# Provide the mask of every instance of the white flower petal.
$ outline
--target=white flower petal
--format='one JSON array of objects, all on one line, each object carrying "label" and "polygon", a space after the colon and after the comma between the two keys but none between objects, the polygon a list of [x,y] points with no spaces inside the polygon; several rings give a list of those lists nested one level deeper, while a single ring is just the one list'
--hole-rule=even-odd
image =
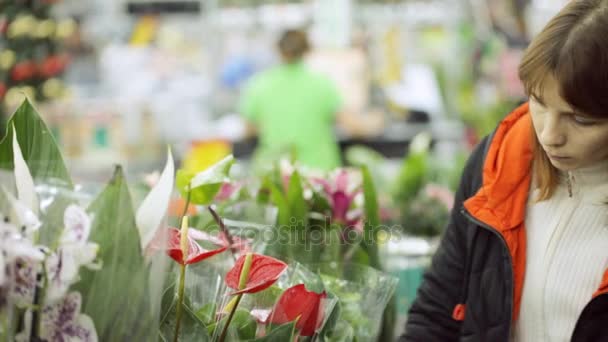
[{"label": "white flower petal", "polygon": [[5,197],[9,202],[11,209],[10,217],[10,221],[20,229],[26,229],[20,233],[24,234],[27,237],[31,239],[34,233],[38,230],[41,225],[41,223],[34,212],[31,211],[26,205],[19,201],[5,188],[2,185],[1,188]]},{"label": "white flower petal", "polygon": [[12,130],[13,132],[13,139],[12,143],[15,181],[19,200],[23,202],[31,210],[35,213],[38,213],[39,208],[38,201],[32,176],[22,154],[17,137],[16,129],[13,124]]},{"label": "white flower petal", "polygon": [[78,270],[75,266],[73,260],[69,260],[72,258],[66,258],[62,252],[58,254],[53,254],[47,258],[45,266],[48,279],[46,295],[46,303],[53,304],[65,296],[73,280],[77,275]]},{"label": "white flower petal", "polygon": [[84,266],[92,264],[96,259],[99,248],[98,244],[94,243],[86,243],[85,245],[81,246],[73,252],[79,264]]},{"label": "white flower petal", "polygon": [[[78,319],[76,323],[78,327],[77,331],[78,330],[81,334],[74,339],[75,340],[70,339],[67,341],[82,342],[97,342],[98,338],[94,324],[91,318],[87,315],[81,314]],[[84,331],[87,334],[83,334]]]},{"label": "white flower petal", "polygon": [[72,242],[81,243],[85,242],[89,237],[91,226],[91,220],[85,210],[76,205],[69,205],[64,212],[64,231],[60,242],[63,244]]},{"label": "white flower petal", "polygon": [[26,258],[30,259],[34,261],[41,261],[44,259],[45,255],[39,247],[32,245],[30,240],[25,239],[21,239],[17,240],[13,240],[5,249],[9,258],[13,259],[18,258]]},{"label": "white flower petal", "polygon": [[165,167],[158,181],[143,201],[137,212],[136,218],[136,222],[140,235],[140,242],[143,251],[153,238],[167,211],[174,188],[174,162],[170,148],[169,150]]}]

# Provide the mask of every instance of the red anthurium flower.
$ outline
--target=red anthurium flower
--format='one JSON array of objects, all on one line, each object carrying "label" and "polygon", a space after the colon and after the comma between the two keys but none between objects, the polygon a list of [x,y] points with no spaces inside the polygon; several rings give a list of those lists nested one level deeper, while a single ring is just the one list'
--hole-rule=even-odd
[{"label": "red anthurium flower", "polygon": [[197,263],[203,260],[222,252],[226,250],[227,246],[220,246],[219,248],[211,250],[207,250],[202,247],[188,234],[188,254],[185,259],[180,247],[181,231],[174,228],[169,228],[167,232],[167,244],[166,253],[179,264],[186,265]]},{"label": "red anthurium flower", "polygon": [[206,232],[201,231],[194,229],[189,229],[188,233],[191,238],[198,240],[207,241],[219,246],[223,246],[227,247],[231,249],[233,253],[237,253],[239,255],[244,254],[251,251],[250,240],[236,236],[232,236],[232,244],[230,244],[229,240],[224,232],[220,232],[217,237]]},{"label": "red anthurium flower", "polygon": [[271,323],[276,324],[282,324],[291,322],[297,319],[296,327],[302,336],[313,336],[317,329],[319,329],[324,319],[324,313],[322,304],[322,300],[327,297],[326,292],[318,293],[306,290],[304,283],[290,288],[284,292],[275,306],[270,318]]},{"label": "red anthurium flower", "polygon": [[269,287],[277,281],[280,276],[285,270],[287,268],[287,264],[279,260],[266,256],[257,254],[253,254],[251,267],[249,273],[245,288],[243,289],[239,289],[239,281],[246,255],[242,255],[237,261],[233,268],[227,273],[225,280],[227,286],[238,291],[232,293],[232,295],[244,293],[255,293],[263,290]]}]

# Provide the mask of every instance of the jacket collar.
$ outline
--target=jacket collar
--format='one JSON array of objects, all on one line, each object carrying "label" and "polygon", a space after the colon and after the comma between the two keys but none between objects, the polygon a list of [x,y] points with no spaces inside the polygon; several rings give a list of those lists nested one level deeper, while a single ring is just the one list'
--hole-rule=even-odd
[{"label": "jacket collar", "polygon": [[521,226],[525,218],[525,212],[530,184],[532,159],[532,124],[529,112],[529,107],[527,103],[518,108],[506,117],[498,126],[488,150],[483,167],[483,184],[476,194],[464,203],[466,209],[478,220],[502,232]]}]

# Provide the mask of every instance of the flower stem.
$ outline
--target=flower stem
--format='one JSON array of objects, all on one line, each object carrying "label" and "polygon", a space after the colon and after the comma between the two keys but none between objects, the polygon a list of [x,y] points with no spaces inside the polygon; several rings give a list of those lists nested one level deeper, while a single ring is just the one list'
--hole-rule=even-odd
[{"label": "flower stem", "polygon": [[223,328],[221,335],[219,339],[219,342],[224,342],[227,335],[228,329],[229,326],[238,306],[243,295],[244,294],[238,294],[237,297],[236,301],[231,310],[227,320]]},{"label": "flower stem", "polygon": [[181,323],[182,310],[184,295],[185,284],[186,264],[180,266],[180,274],[178,294],[178,299],[176,311],[176,322],[174,338],[174,342],[178,341]]},{"label": "flower stem", "polygon": [[[43,276],[42,272],[38,272],[36,278],[36,286],[34,292],[32,319],[30,338],[31,341],[39,341],[41,320],[42,310],[44,304],[43,301],[43,293],[44,289],[38,285],[41,280]],[[44,269],[44,263],[43,265],[43,271]]]},{"label": "flower stem", "polygon": [[210,204],[208,207],[209,211],[218,225],[220,229],[224,234],[229,244],[229,249],[234,259],[236,260],[236,256],[233,248],[234,242],[232,236],[221,218],[213,208]]},{"label": "flower stem", "polygon": [[[239,279],[239,291],[246,287],[250,272],[253,259],[253,253],[247,253],[242,267]],[[230,313],[226,322],[223,328],[222,333],[220,337],[219,342],[224,342],[228,331],[228,328],[234,315],[243,295],[242,293],[237,295],[236,300],[234,304],[231,309]]]},{"label": "flower stem", "polygon": [[189,207],[191,200],[191,191],[190,187],[188,187],[187,196],[186,195],[186,200],[183,212],[179,222],[182,222],[184,217],[187,215]]}]

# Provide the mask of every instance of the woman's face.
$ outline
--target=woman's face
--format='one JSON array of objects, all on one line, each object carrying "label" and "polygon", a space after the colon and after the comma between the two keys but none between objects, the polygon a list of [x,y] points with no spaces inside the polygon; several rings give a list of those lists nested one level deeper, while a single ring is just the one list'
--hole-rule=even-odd
[{"label": "woman's face", "polygon": [[559,94],[558,84],[554,78],[550,77],[545,82],[542,97],[544,104],[532,97],[530,101],[530,110],[535,132],[542,147],[547,154],[553,166],[562,171],[569,171],[590,166],[608,159],[608,107],[607,111],[607,118],[597,119],[581,113],[575,113],[570,106]]}]

